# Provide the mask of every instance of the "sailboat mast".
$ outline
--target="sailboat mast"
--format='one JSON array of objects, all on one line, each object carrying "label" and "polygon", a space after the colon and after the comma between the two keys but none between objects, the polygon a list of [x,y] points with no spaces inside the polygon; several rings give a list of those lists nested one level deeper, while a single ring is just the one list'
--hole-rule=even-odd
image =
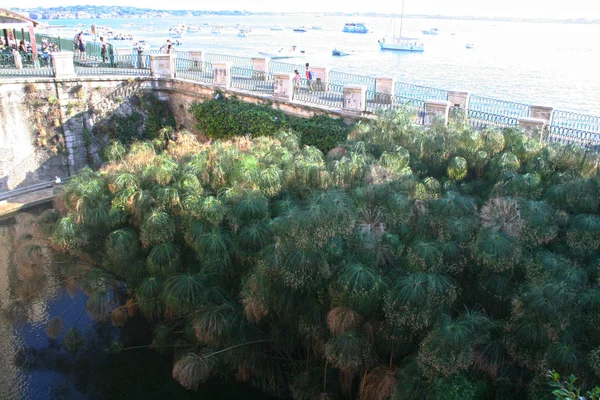
[{"label": "sailboat mast", "polygon": [[400,29],[399,34],[401,40],[402,37],[402,26],[403,22],[404,8],[404,0],[402,0],[401,18],[400,21]]}]

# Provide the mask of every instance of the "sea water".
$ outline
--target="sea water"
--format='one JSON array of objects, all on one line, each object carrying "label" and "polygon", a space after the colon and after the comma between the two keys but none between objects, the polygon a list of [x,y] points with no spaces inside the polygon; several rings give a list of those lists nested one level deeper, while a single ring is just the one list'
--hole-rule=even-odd
[{"label": "sea water", "polygon": [[[194,391],[186,390],[171,377],[172,355],[163,355],[144,346],[151,343],[152,335],[147,321],[140,317],[129,319],[124,328],[115,328],[108,322],[95,322],[86,314],[86,295],[74,286],[67,290],[61,277],[54,273],[60,266],[44,266],[40,274],[28,269],[19,269],[14,261],[21,248],[23,234],[32,233],[32,217],[42,212],[44,207],[26,212],[22,212],[7,220],[0,221],[0,310],[4,310],[17,299],[22,305],[22,320],[10,321],[0,312],[0,400],[40,400],[44,399],[79,400],[113,399],[168,400],[196,399],[201,400],[267,400],[272,398],[248,385],[218,377],[214,377]],[[65,331],[73,326],[83,333],[83,345],[77,352],[69,353],[64,346]],[[64,328],[55,339],[50,339],[46,332],[47,323],[58,316],[63,322]],[[137,347],[117,354],[109,352],[111,342],[118,339],[127,347]]]},{"label": "sea water", "polygon": [[[397,81],[443,89],[467,91],[476,95],[537,105],[548,105],[561,110],[600,115],[600,85],[598,77],[600,54],[600,24],[586,24],[409,18],[404,18],[402,34],[424,42],[425,52],[419,53],[380,51],[377,40],[399,31],[399,22],[384,17],[302,16],[218,16],[115,19],[83,19],[43,21],[56,25],[67,26],[60,31],[63,36],[73,37],[76,24],[110,25],[114,32],[131,33],[138,39],[146,39],[155,50],[168,38],[169,28],[181,23],[202,28],[200,33],[187,33],[181,40],[183,44],[175,47],[178,52],[195,49],[207,52],[248,57],[259,57],[258,52],[295,46],[306,52],[304,57],[280,61],[298,64],[309,62],[314,66],[326,66],[333,70],[361,75],[395,78]],[[345,22],[365,22],[372,30],[366,34],[343,33]],[[345,57],[333,57],[330,52],[335,48],[351,49],[357,54]],[[131,47],[132,41],[111,41],[117,47]],[[252,30],[248,37],[239,37],[237,33],[241,27]],[[439,35],[424,35],[420,32],[434,27],[439,30]],[[211,26],[224,26],[218,34],[211,33]],[[292,30],[303,25],[308,31],[300,33]],[[276,25],[282,27],[282,31],[270,30]],[[475,47],[467,50],[466,43],[472,43]],[[136,26],[122,27],[132,23]],[[317,25],[322,29],[311,29]]]}]

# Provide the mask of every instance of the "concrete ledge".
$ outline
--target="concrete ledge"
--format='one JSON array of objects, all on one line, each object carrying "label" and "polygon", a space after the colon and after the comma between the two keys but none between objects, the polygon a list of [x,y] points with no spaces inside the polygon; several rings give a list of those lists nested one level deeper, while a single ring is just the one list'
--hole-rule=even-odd
[{"label": "concrete ledge", "polygon": [[8,219],[18,212],[43,204],[49,203],[57,196],[57,190],[61,190],[61,187],[52,187],[39,190],[2,201],[0,201],[0,220]]}]

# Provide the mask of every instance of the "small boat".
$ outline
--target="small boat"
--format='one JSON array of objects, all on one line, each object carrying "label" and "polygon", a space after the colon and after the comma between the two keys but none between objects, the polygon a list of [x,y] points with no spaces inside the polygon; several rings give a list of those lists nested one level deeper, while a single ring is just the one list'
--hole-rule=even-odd
[{"label": "small boat", "polygon": [[432,28],[428,30],[423,30],[422,33],[426,35],[438,35],[439,33],[438,29],[436,28]]},{"label": "small boat", "polygon": [[345,23],[343,30],[343,32],[352,33],[357,33],[364,34],[369,32],[369,30],[365,24],[366,23],[361,23],[358,22],[354,23]]},{"label": "small boat", "polygon": [[246,37],[250,36],[251,29],[239,29],[237,36],[240,37]]},{"label": "small boat", "polygon": [[277,59],[292,58],[304,56],[307,53],[303,50],[297,50],[297,46],[293,46],[289,49],[281,48],[277,50],[267,51],[260,51],[259,54],[263,56],[268,57],[272,59]]},{"label": "small boat", "polygon": [[315,30],[322,30],[322,26],[320,25],[315,25],[310,29]]},{"label": "small boat", "polygon": [[474,44],[472,43],[467,43],[465,47],[467,48],[465,49],[470,49],[474,48]]},{"label": "small boat", "polygon": [[199,27],[195,26],[188,26],[187,28],[187,32],[192,33],[201,33],[202,31],[203,30]]},{"label": "small boat", "polygon": [[300,26],[298,27],[294,27],[293,30],[295,32],[307,32],[307,30],[304,26]]},{"label": "small boat", "polygon": [[344,56],[355,55],[356,53],[352,50],[340,49],[334,48],[332,51],[332,56]]},{"label": "small boat", "polygon": [[215,27],[212,28],[211,31],[212,34],[219,34],[221,33],[220,28],[219,28],[215,26]]},{"label": "small boat", "polygon": [[279,25],[275,25],[270,27],[270,30],[275,31],[281,31],[284,29]]},{"label": "small boat", "polygon": [[[403,51],[412,52],[424,52],[424,44],[415,38],[402,37],[402,26],[404,11],[404,0],[402,2],[402,11],[400,17],[400,27],[398,36],[394,35],[390,41],[386,42],[385,38],[378,40],[379,45],[381,50]],[[393,18],[391,25],[395,26]]]}]

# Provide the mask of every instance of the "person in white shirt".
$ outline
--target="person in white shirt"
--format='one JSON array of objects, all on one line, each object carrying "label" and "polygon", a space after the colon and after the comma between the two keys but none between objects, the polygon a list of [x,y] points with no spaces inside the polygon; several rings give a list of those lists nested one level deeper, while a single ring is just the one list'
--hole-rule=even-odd
[{"label": "person in white shirt", "polygon": [[169,45],[172,45],[172,43],[170,39],[167,39],[165,43],[160,47],[159,51],[165,54],[169,54],[167,52],[169,49]]}]

